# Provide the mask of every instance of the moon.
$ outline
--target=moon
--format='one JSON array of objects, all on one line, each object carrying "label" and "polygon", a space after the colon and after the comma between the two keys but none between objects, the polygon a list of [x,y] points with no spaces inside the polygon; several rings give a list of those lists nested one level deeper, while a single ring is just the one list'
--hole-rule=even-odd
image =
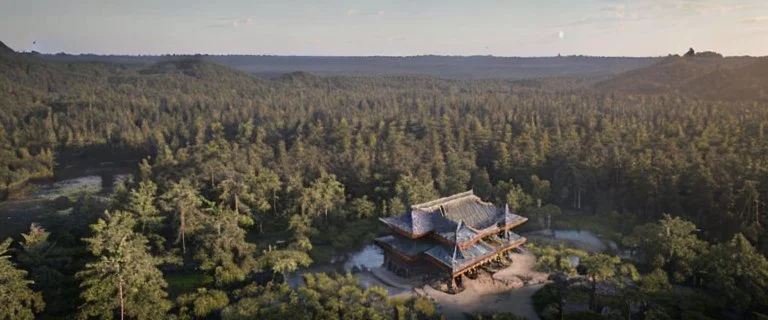
[{"label": "moon", "polygon": [[564,39],[565,35],[565,34],[561,29],[558,33],[558,38],[560,39]]}]

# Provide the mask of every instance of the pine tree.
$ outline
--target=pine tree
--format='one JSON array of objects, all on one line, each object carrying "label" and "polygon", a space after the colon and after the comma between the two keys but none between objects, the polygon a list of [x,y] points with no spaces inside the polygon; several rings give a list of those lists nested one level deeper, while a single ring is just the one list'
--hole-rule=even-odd
[{"label": "pine tree", "polygon": [[219,182],[218,187],[220,194],[220,200],[225,203],[226,203],[238,214],[250,214],[251,209],[242,202],[251,202],[253,198],[253,195],[249,189],[249,186],[241,175],[235,174],[233,177],[225,179]]},{"label": "pine tree", "polygon": [[71,264],[72,259],[71,252],[58,241],[49,241],[50,233],[37,223],[32,223],[29,232],[20,234],[24,240],[19,243],[21,249],[17,257],[20,266],[29,271],[29,275],[34,282],[31,288],[42,290],[44,301],[47,301],[44,317],[71,315],[75,311],[78,290],[75,281],[71,276],[72,269],[68,268]]},{"label": "pine tree", "polygon": [[344,203],[345,199],[344,187],[341,183],[337,181],[335,175],[323,172],[320,177],[313,181],[309,188],[305,189],[302,196],[304,200],[302,202],[307,204],[306,209],[313,211],[317,210],[320,213],[324,214],[325,221],[328,223],[328,215],[329,211]]},{"label": "pine tree", "polygon": [[30,287],[34,282],[26,279],[27,272],[17,268],[10,260],[10,256],[9,252],[12,241],[9,237],[4,242],[0,244],[0,319],[19,319],[23,320],[35,318],[35,314],[41,313],[45,306],[41,293],[33,291]]},{"label": "pine tree", "polygon": [[214,279],[217,285],[224,285],[239,281],[243,281],[249,273],[255,271],[256,265],[255,253],[256,249],[255,245],[246,241],[246,231],[239,227],[240,215],[226,208],[217,207],[215,214],[206,217],[203,229],[199,233],[197,237],[199,244],[194,257],[201,263],[200,268],[213,274]]},{"label": "pine tree", "polygon": [[139,226],[139,228],[145,235],[150,232],[157,232],[162,226],[164,217],[160,215],[158,210],[155,205],[155,201],[157,192],[157,186],[152,181],[146,180],[148,181],[140,181],[138,189],[130,190],[128,210],[134,213],[136,217],[136,221]]},{"label": "pine tree", "polygon": [[493,192],[493,187],[491,184],[488,172],[482,168],[478,168],[473,171],[472,176],[471,182],[474,193],[483,199],[488,199],[492,196]]},{"label": "pine tree", "polygon": [[405,206],[409,206],[428,201],[437,198],[438,194],[434,187],[432,179],[427,175],[422,175],[422,177],[414,176],[410,174],[402,175],[395,185],[396,196]]},{"label": "pine tree", "polygon": [[728,301],[729,305],[759,309],[768,307],[768,261],[765,256],[760,254],[742,234],[736,234],[730,241],[713,246],[711,251],[700,258],[708,276],[707,286],[717,292]]},{"label": "pine tree", "polygon": [[145,319],[162,319],[171,307],[171,302],[167,300],[166,283],[161,272],[157,267],[160,261],[148,253],[147,240],[143,235],[134,232],[135,222],[130,213],[117,211],[113,213],[107,212],[104,217],[91,226],[93,233],[92,237],[83,239],[87,244],[88,251],[95,256],[95,260],[86,264],[84,269],[75,276],[81,280],[81,298],[86,302],[79,307],[78,317],[85,320],[94,317],[102,319],[124,318]]},{"label": "pine tree", "polygon": [[589,294],[589,306],[592,311],[597,311],[597,285],[599,281],[607,280],[613,278],[617,273],[617,267],[620,263],[620,258],[600,253],[595,253],[583,259],[582,264],[586,272],[586,275],[589,286],[588,292]]},{"label": "pine tree", "polygon": [[446,156],[446,180],[442,192],[446,196],[455,194],[466,191],[471,177],[470,173],[468,169],[469,165],[467,159],[462,159],[458,153],[454,151],[449,151]]},{"label": "pine tree", "polygon": [[186,255],[186,239],[187,233],[192,233],[200,227],[201,218],[200,207],[203,201],[199,195],[197,190],[188,179],[183,179],[176,183],[172,184],[170,190],[165,193],[162,197],[166,210],[173,212],[176,219],[175,223],[177,226],[177,236],[175,244],[182,243],[182,253]]},{"label": "pine tree", "polygon": [[281,187],[281,183],[277,174],[273,171],[267,168],[260,168],[257,173],[249,175],[246,179],[249,189],[252,195],[249,201],[250,206],[254,209],[251,213],[253,218],[258,221],[259,227],[259,232],[263,232],[263,224],[267,219],[269,213],[272,212],[275,218],[277,215],[277,194]]},{"label": "pine tree", "polygon": [[229,304],[229,299],[226,292],[218,290],[210,290],[203,288],[198,288],[196,292],[187,293],[182,295],[177,298],[177,303],[179,307],[179,320],[206,319],[210,315],[218,312]]},{"label": "pine tree", "polygon": [[63,261],[57,248],[47,240],[50,233],[36,223],[31,223],[29,232],[22,235],[24,241],[20,243],[22,250],[18,257],[19,263],[30,271],[30,275],[35,282],[37,288],[53,287],[61,281],[64,276],[59,268]]}]

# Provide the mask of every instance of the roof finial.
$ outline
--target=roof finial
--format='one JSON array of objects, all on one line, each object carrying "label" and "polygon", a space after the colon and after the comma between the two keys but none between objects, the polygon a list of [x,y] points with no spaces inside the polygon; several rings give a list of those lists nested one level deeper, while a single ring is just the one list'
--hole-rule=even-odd
[{"label": "roof finial", "polygon": [[454,244],[455,242],[454,250],[452,258],[452,260],[455,264],[456,260],[456,256],[458,247],[459,240],[458,242],[458,234],[460,229],[463,222],[463,220],[459,220],[459,221],[457,224],[456,232],[455,233],[455,239]]}]

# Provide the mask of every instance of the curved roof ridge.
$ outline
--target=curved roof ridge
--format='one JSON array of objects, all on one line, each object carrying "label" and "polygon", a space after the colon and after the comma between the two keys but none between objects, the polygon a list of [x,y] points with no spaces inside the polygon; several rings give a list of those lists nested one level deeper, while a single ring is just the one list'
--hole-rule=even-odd
[{"label": "curved roof ridge", "polygon": [[430,211],[434,210],[436,206],[442,205],[462,199],[467,198],[475,198],[482,202],[476,195],[475,196],[472,189],[468,191],[464,192],[445,197],[419,204],[412,205],[411,208],[419,210]]}]

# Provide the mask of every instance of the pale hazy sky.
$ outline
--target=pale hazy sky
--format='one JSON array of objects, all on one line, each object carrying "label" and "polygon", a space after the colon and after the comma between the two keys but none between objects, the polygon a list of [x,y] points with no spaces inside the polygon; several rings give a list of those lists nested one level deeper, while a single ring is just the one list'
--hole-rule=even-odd
[{"label": "pale hazy sky", "polygon": [[119,54],[207,53],[220,54],[339,55],[417,55],[426,54],[524,56],[551,56],[559,53],[618,56],[654,56],[684,52],[689,46],[699,50],[713,50],[728,55],[768,55],[768,0],[537,0],[533,1],[497,0],[454,1],[398,0],[383,1],[309,0],[264,1],[260,0],[198,0],[180,1],[158,0],[0,0],[0,40],[19,51]]}]

